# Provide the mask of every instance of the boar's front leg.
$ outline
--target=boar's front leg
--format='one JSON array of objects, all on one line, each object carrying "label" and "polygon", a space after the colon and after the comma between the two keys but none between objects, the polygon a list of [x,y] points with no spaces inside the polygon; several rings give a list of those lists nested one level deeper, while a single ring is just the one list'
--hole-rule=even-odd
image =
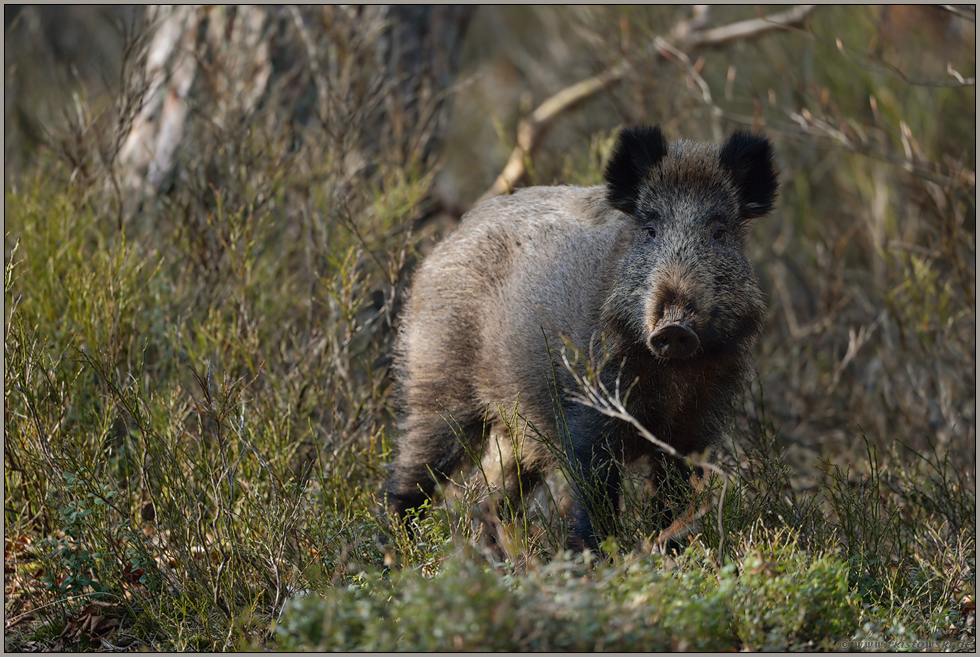
[{"label": "boar's front leg", "polygon": [[571,469],[571,481],[576,502],[569,539],[569,548],[579,551],[588,548],[597,551],[600,542],[615,529],[621,490],[621,477],[616,458],[622,456],[621,442],[615,434],[609,431],[610,421],[591,409],[579,409],[577,421],[573,422],[566,443]]}]

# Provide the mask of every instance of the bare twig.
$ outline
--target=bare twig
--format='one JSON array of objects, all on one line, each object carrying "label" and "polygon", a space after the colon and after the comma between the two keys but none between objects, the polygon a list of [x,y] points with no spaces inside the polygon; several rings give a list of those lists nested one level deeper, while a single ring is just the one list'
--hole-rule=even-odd
[{"label": "bare twig", "polygon": [[[563,364],[574,380],[578,389],[573,395],[574,400],[601,413],[605,416],[623,421],[634,427],[641,436],[652,444],[659,450],[694,468],[701,468],[719,475],[722,480],[722,489],[718,504],[719,555],[723,560],[725,540],[723,507],[728,485],[728,479],[724,470],[715,464],[703,459],[696,459],[681,453],[674,447],[656,437],[626,408],[621,395],[621,380],[617,374],[614,394],[609,391],[598,375],[593,378],[585,375],[573,364],[569,360],[567,350],[564,345],[560,351]],[[678,534],[682,532],[705,513],[706,508],[697,509],[693,504],[685,513],[667,528],[663,530],[654,542],[655,546],[661,546]]]},{"label": "bare twig", "polygon": [[716,47],[735,41],[756,38],[772,32],[786,29],[800,24],[816,9],[817,5],[798,5],[792,9],[760,18],[747,20],[711,29],[692,31],[688,37],[674,45],[683,48]]},{"label": "bare twig", "polygon": [[481,201],[510,191],[514,184],[526,171],[525,157],[530,153],[544,132],[558,115],[594,94],[608,85],[620,81],[627,69],[626,63],[620,63],[599,74],[565,88],[547,99],[527,117],[520,120],[517,132],[517,144],[503,170],[489,190],[482,195]]},{"label": "bare twig", "polygon": [[708,84],[700,74],[698,68],[685,53],[672,45],[660,37],[655,37],[654,44],[661,56],[669,56],[685,65],[689,78],[699,87],[702,103],[711,108],[713,121],[712,122],[713,136],[715,140],[722,140],[721,125],[719,120],[722,115],[722,109],[715,104]]},{"label": "bare twig", "polygon": [[[569,86],[548,98],[528,116],[520,120],[517,131],[517,142],[505,166],[491,187],[480,197],[480,201],[509,192],[527,170],[526,160],[557,116],[603,89],[622,80],[630,68],[628,63],[624,60],[593,76]],[[815,9],[817,5],[802,5],[766,17],[743,21],[712,29],[703,29],[708,17],[707,7],[696,5],[691,18],[676,24],[666,39],[657,36],[652,43],[653,54],[663,57],[667,51],[676,55],[685,49],[695,49],[723,45],[732,41],[756,38],[774,31],[790,28],[803,22]],[[707,89],[706,85],[701,85],[703,93]]]},{"label": "bare twig", "polygon": [[830,384],[827,389],[827,394],[831,394],[837,386],[844,371],[850,363],[855,357],[862,347],[866,345],[877,329],[884,322],[887,313],[883,311],[879,315],[874,322],[869,325],[860,326],[856,332],[852,326],[848,330],[848,346],[845,355],[837,367]]},{"label": "bare twig", "polygon": [[976,14],[975,9],[968,9],[969,6],[947,5],[938,5],[938,8],[953,14],[956,16],[974,23],[976,22]]},{"label": "bare twig", "polygon": [[947,62],[947,73],[955,80],[933,80],[909,78],[901,69],[890,63],[862,53],[862,58],[855,56],[843,43],[839,37],[835,41],[835,48],[843,55],[860,66],[871,71],[896,78],[907,84],[914,86],[933,87],[949,87],[976,86],[976,77],[965,77],[953,68],[951,64]]}]

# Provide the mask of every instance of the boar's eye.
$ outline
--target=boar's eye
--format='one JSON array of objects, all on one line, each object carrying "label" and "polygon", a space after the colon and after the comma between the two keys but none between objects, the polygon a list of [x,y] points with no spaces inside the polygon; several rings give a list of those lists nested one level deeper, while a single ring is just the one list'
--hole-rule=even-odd
[{"label": "boar's eye", "polygon": [[656,240],[658,232],[656,226],[651,224],[646,227],[649,236],[652,240]]},{"label": "boar's eye", "polygon": [[726,228],[720,225],[716,225],[712,227],[711,237],[712,241],[716,242],[720,242],[724,240],[727,236],[728,232]]}]

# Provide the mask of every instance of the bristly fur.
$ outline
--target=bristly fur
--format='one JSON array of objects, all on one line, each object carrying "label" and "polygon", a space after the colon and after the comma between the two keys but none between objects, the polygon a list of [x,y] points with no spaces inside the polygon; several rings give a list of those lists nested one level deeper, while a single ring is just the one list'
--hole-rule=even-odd
[{"label": "bristly fur", "polygon": [[626,128],[621,131],[603,176],[608,186],[607,199],[611,206],[631,216],[635,216],[637,195],[644,178],[652,168],[666,156],[668,149],[668,144],[659,127],[651,127]]},{"label": "bristly fur", "polygon": [[[763,137],[737,132],[721,145],[679,141],[668,143],[659,127],[623,129],[605,171],[606,184],[593,187],[532,187],[476,205],[418,269],[402,321],[396,360],[404,407],[397,454],[386,487],[388,503],[398,514],[417,506],[461,466],[467,453],[482,454],[481,474],[491,491],[518,502],[557,461],[547,444],[564,446],[566,457],[593,488],[573,482],[576,505],[571,541],[573,547],[594,546],[611,527],[606,510],[617,509],[621,483],[614,462],[659,455],[628,423],[610,419],[576,402],[574,380],[557,359],[563,339],[597,363],[608,357],[604,377],[633,383],[626,409],[652,433],[685,455],[720,440],[751,365],[751,351],[766,319],[765,300],[743,248],[751,219],[771,209],[777,186],[770,143]],[[518,408],[521,426],[508,428],[497,410]]]},{"label": "bristly fur", "polygon": [[728,170],[739,193],[744,218],[753,218],[767,214],[772,208],[778,185],[777,177],[772,164],[773,150],[771,143],[765,138],[742,131],[736,131],[727,140],[720,150],[719,159],[722,165]]}]

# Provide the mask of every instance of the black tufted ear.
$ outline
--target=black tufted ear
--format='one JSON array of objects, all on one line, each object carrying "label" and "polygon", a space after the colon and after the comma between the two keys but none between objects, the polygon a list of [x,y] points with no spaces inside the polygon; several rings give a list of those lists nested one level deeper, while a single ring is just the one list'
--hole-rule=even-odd
[{"label": "black tufted ear", "polygon": [[772,163],[773,151],[772,143],[765,137],[756,135],[743,131],[736,131],[722,145],[719,156],[720,164],[728,170],[738,191],[742,217],[748,219],[764,215],[771,210],[778,186],[777,176]]},{"label": "black tufted ear", "polygon": [[612,155],[605,168],[604,176],[608,186],[607,193],[607,200],[614,208],[634,216],[636,208],[635,202],[640,185],[650,170],[654,166],[667,154],[668,144],[659,127],[645,127],[625,128],[620,132]]}]

